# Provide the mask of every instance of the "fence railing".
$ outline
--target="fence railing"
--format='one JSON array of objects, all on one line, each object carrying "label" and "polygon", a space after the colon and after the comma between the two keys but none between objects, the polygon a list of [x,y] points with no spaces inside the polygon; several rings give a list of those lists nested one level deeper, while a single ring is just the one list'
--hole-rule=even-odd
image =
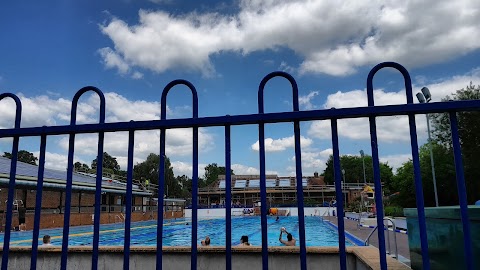
[{"label": "fence railing", "polygon": [[[300,121],[329,120],[331,124],[337,213],[343,213],[342,187],[337,120],[342,119],[365,117],[369,119],[373,165],[379,246],[380,269],[387,269],[383,217],[382,194],[376,125],[376,118],[381,116],[408,115],[415,180],[415,186],[423,264],[423,269],[430,269],[424,207],[424,203],[415,120],[415,114],[448,112],[450,117],[462,221],[463,225],[465,256],[468,268],[473,270],[472,244],[468,219],[466,195],[456,111],[480,110],[480,101],[461,101],[414,104],[413,99],[411,79],[406,69],[397,63],[387,62],[375,66],[370,72],[367,79],[368,106],[364,107],[300,111],[299,106],[297,85],[293,77],[283,72],[274,72],[266,76],[260,83],[258,94],[258,114],[198,118],[198,99],[196,89],[190,82],[183,80],[172,81],[164,88],[161,99],[161,120],[105,123],[105,97],[99,89],[90,86],[80,89],[73,98],[70,125],[42,127],[21,128],[22,104],[16,95],[10,93],[0,94],[0,100],[9,97],[16,102],[16,114],[14,128],[0,130],[0,138],[13,138],[10,177],[2,259],[2,270],[6,270],[8,265],[12,219],[12,214],[19,138],[29,136],[41,136],[34,228],[32,245],[31,268],[36,270],[39,228],[43,178],[47,137],[54,135],[69,135],[69,142],[65,213],[64,220],[62,244],[61,269],[66,269],[67,265],[72,185],[73,162],[76,134],[98,133],[98,156],[94,217],[93,249],[91,263],[92,269],[97,269],[98,261],[99,232],[101,203],[102,161],[105,132],[127,131],[129,134],[128,149],[124,254],[124,269],[129,269],[131,215],[132,211],[133,155],[136,130],[160,130],[160,153],[158,199],[159,205],[163,205],[164,191],[165,138],[167,129],[182,128],[193,128],[192,189],[192,198],[198,198],[198,127],[223,126],[225,129],[225,164],[227,173],[231,171],[231,160],[230,129],[232,125],[254,124],[259,126],[259,139],[261,211],[262,255],[263,269],[268,269],[266,181],[264,133],[265,123],[294,122],[295,155],[298,207],[300,254],[300,269],[307,269],[305,234],[300,137]],[[374,106],[373,77],[381,69],[387,67],[397,69],[404,77],[407,100],[407,105]],[[275,77],[282,77],[288,80],[293,90],[293,112],[269,113],[264,112],[263,91],[268,81]],[[192,91],[193,117],[184,119],[166,119],[166,98],[169,91],[176,85],[185,85]],[[100,98],[100,109],[99,124],[76,124],[77,103],[81,95],[89,91],[97,93]],[[232,269],[231,236],[231,174],[226,175],[226,269]],[[197,269],[197,232],[198,218],[197,214],[198,202],[193,200],[192,209],[191,269]],[[163,223],[163,208],[158,206],[157,243],[156,269],[162,269]],[[346,269],[345,227],[343,218],[338,218],[338,224],[340,265],[342,270]]]},{"label": "fence railing", "polygon": [[[319,191],[324,190],[326,191],[331,190],[335,190],[335,185],[304,185],[303,190],[304,192],[312,190]],[[226,188],[216,187],[205,187],[203,188],[199,188],[199,192],[206,192],[204,193],[213,192],[225,192]],[[364,184],[354,184],[348,183],[350,184],[344,184],[342,187],[343,190],[359,190],[364,188]],[[296,190],[298,186],[278,186],[266,187],[267,190]],[[260,190],[260,187],[232,187],[231,189],[235,191],[249,191]]]}]

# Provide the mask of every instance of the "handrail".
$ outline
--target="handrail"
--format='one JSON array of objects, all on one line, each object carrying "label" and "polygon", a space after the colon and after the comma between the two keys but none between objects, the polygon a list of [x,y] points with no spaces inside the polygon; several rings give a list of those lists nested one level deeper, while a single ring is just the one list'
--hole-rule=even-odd
[{"label": "handrail", "polygon": [[364,242],[364,243],[367,247],[369,244],[370,237],[371,237],[376,230],[377,230],[378,227],[377,224],[367,237],[365,241]]},{"label": "handrail", "polygon": [[389,220],[392,224],[392,229],[393,229],[395,253],[395,258],[398,259],[398,251],[396,235],[396,226],[394,221],[393,220],[393,219],[386,217],[384,217],[383,221],[387,220],[387,240],[389,248],[389,253],[391,252],[390,245],[389,237],[388,222]]},{"label": "handrail", "polygon": [[[392,223],[392,227],[394,234],[394,242],[395,252],[395,256],[394,258],[398,259],[398,251],[396,235],[396,226],[393,220],[393,219],[386,217],[382,219],[388,223],[388,221],[390,221]],[[364,240],[365,245],[369,245],[369,242],[370,238],[377,229],[378,228],[377,224],[371,232],[370,232],[365,241]],[[390,254],[391,251],[390,246],[389,232],[388,228],[388,224],[386,229],[387,231],[387,238],[386,240],[388,244],[388,252],[386,253]]]}]

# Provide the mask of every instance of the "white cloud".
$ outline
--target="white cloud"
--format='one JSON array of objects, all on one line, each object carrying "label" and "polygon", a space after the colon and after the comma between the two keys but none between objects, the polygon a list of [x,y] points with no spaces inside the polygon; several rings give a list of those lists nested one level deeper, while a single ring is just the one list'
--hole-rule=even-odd
[{"label": "white cloud", "polygon": [[[178,161],[172,161],[171,164],[173,168],[174,174],[177,176],[185,175],[191,178],[192,174],[192,164],[190,163]],[[204,164],[198,164],[198,177],[202,177],[205,173],[205,167],[208,165]]]},{"label": "white cloud", "polygon": [[[191,178],[192,172],[192,164],[189,162],[175,161],[171,162],[173,169],[175,175],[186,175]],[[248,166],[240,164],[232,164],[231,167],[235,175],[259,175],[260,172],[258,168]],[[208,164],[199,164],[198,167],[199,173],[199,177],[203,177],[205,173],[205,168]],[[278,174],[277,171],[267,171],[266,174]]]},{"label": "white cloud", "polygon": [[130,74],[131,78],[136,80],[144,78],[143,77],[143,73],[136,71],[132,71],[130,65],[127,61],[125,61],[123,57],[119,54],[108,47],[106,47],[99,49],[98,52],[101,56],[103,63],[107,69],[117,69],[118,71],[121,75],[125,75]]},{"label": "white cloud", "polygon": [[[258,175],[260,174],[260,170],[256,167],[253,167],[240,164],[232,164],[231,167],[235,175]],[[268,175],[278,175],[278,172],[276,171],[267,170],[266,173]]]},{"label": "white cloud", "polygon": [[[279,139],[266,138],[265,141],[265,151],[268,152],[274,152],[283,151],[287,149],[287,148],[291,148],[295,147],[294,136],[290,136],[292,137],[288,137]],[[300,136],[300,141],[302,148],[309,147],[312,143],[313,141],[311,139]],[[251,147],[254,151],[259,151],[259,141],[256,141]]]},{"label": "white cloud", "polygon": [[[454,76],[417,86],[413,85],[413,94],[418,93],[423,86],[428,86],[433,97],[432,102],[439,101],[456,90],[466,87],[470,81],[480,81],[480,68],[476,68],[466,74]],[[389,117],[377,117],[377,135],[380,142],[395,143],[399,141],[406,142],[410,141],[408,120],[408,116],[393,116]],[[366,91],[362,90],[352,90],[354,91],[343,92],[339,91],[328,96],[326,102],[321,106],[325,109],[334,108],[364,107],[367,106],[367,98]],[[344,119],[338,120],[338,128],[339,136],[356,140],[363,140],[370,139],[369,122],[367,118],[358,118],[354,119]],[[404,90],[396,92],[387,92],[382,89],[374,90],[374,95],[375,105],[406,104],[406,95]],[[331,139],[331,127],[330,121],[313,121],[308,131],[308,135],[315,138],[324,139]],[[425,115],[416,115],[417,137],[424,138],[427,136]],[[418,103],[415,97],[413,102]]]},{"label": "white cloud", "polygon": [[[329,156],[333,154],[333,150],[330,148],[320,151],[302,151],[302,171],[303,175],[313,175],[314,172],[318,172],[320,173],[324,171],[326,167],[326,163],[329,157]],[[296,169],[293,165],[287,167],[287,174],[292,175],[296,175]],[[295,163],[295,156],[293,156],[291,160]]]},{"label": "white cloud", "polygon": [[404,1],[306,1],[296,0],[284,1],[244,0],[239,2],[238,13],[225,15],[217,13],[201,13],[197,11],[186,14],[174,15],[163,11],[139,10],[139,23],[130,25],[117,17],[100,26],[102,32],[112,40],[114,49],[102,48],[104,62],[109,67],[117,66],[121,72],[129,67],[137,66],[159,72],[171,69],[183,68],[200,72],[207,76],[215,72],[210,56],[226,51],[237,52],[243,54],[270,49],[287,48],[292,50],[304,60],[299,67],[300,73],[324,73],[334,75],[345,75],[353,73],[359,67],[385,61],[396,61],[410,67],[427,65],[444,61],[480,49],[480,44],[473,38],[480,34],[478,19],[480,12],[480,2],[472,0],[444,1],[428,0]]},{"label": "white cloud", "polygon": [[288,73],[292,73],[295,72],[295,68],[294,68],[286,63],[285,61],[282,61],[279,67],[279,70],[281,70]]},{"label": "white cloud", "polygon": [[389,166],[392,167],[394,172],[406,162],[413,157],[412,156],[411,154],[397,154],[399,155],[394,155],[382,156],[378,159],[380,159],[380,162],[388,163]]},{"label": "white cloud", "polygon": [[317,107],[311,102],[313,98],[314,99],[315,96],[318,96],[319,92],[317,91],[313,91],[308,94],[309,95],[303,96],[299,96],[299,105],[303,107],[304,109],[309,110],[315,109]]},{"label": "white cloud", "polygon": [[[377,137],[380,142],[395,143],[399,141],[407,142],[410,141],[408,120],[408,116],[393,116],[389,117],[384,117],[376,118],[377,132]],[[353,119],[342,119],[337,122],[338,136],[356,140],[370,140],[370,135],[369,122],[368,118],[355,118]],[[320,139],[331,139],[331,125],[330,121],[313,121],[307,133],[311,136]],[[425,118],[419,115],[416,118],[417,133],[420,138],[425,136],[426,125]]]},{"label": "white cloud", "polygon": [[102,57],[104,64],[107,68],[117,68],[120,74],[126,74],[129,70],[130,68],[127,62],[125,62],[121,56],[110,48],[106,47],[99,49],[98,51]]},{"label": "white cloud", "polygon": [[[166,155],[171,158],[186,156],[191,155],[193,147],[192,140],[192,129],[171,129],[166,131]],[[160,131],[137,131],[135,134],[134,154],[136,158],[134,161],[139,162],[144,161],[150,153],[154,153],[158,154],[160,147],[159,143],[160,139]],[[127,160],[128,136],[128,132],[105,133],[104,151],[118,158],[119,164],[123,169],[126,169]],[[98,135],[82,135],[76,137],[75,144],[75,150],[77,154],[95,156],[97,152]],[[209,151],[213,146],[213,136],[203,129],[199,129],[199,153]],[[64,150],[68,150],[68,138],[64,137],[60,140],[59,144]]]},{"label": "white cloud", "polygon": [[[71,101],[62,98],[54,99],[46,96],[28,97],[19,94],[23,109],[21,127],[27,127],[47,125],[48,126],[64,124],[68,124],[70,120]],[[140,100],[129,100],[116,93],[110,92],[105,94],[106,102],[106,122],[126,122],[132,120],[155,120],[160,119],[160,103]],[[166,132],[166,154],[170,157],[186,156],[192,154],[192,129],[171,129]],[[136,131],[135,136],[135,162],[141,162],[151,153],[159,153],[159,131]],[[105,151],[118,158],[119,164],[126,170],[128,142],[128,132],[116,132],[114,133],[106,133],[104,147]],[[99,102],[96,95],[85,96],[78,105],[77,111],[77,124],[97,123]],[[76,135],[75,153],[81,155],[94,158],[97,153],[98,135],[90,134],[86,135]],[[15,103],[10,99],[4,99],[0,107],[0,112],[3,116],[0,120],[0,128],[13,128],[15,112]],[[203,128],[199,128],[199,153],[208,151],[214,147],[214,136]],[[167,106],[167,116],[172,117],[185,114],[190,107],[180,107],[170,110]],[[64,150],[68,150],[68,136],[63,136],[58,142],[60,147]],[[54,161],[51,165],[62,164],[61,168],[66,168],[66,162],[61,163]]]},{"label": "white cloud", "polygon": [[464,88],[468,86],[471,81],[475,84],[480,84],[480,66],[463,75],[458,75],[441,79],[433,82],[429,82],[424,85],[419,85],[417,91],[413,91],[415,93],[420,91],[421,87],[426,86],[428,87],[432,95],[432,102],[439,101],[446,96],[449,95],[449,96],[457,90]]},{"label": "white cloud", "polygon": [[[30,127],[34,126],[66,124],[70,122],[71,101],[63,98],[53,98],[46,96],[25,97],[22,93],[18,94],[22,104],[22,116],[21,127]],[[137,120],[153,120],[160,119],[160,103],[141,100],[129,100],[122,96],[114,92],[104,93],[106,100],[106,122],[111,122]],[[90,123],[97,123],[99,116],[99,98],[94,94],[86,96],[79,101],[77,109],[77,124]],[[11,98],[6,98],[1,101],[0,112],[3,116],[0,120],[0,128],[4,128],[13,127],[15,115],[15,104]],[[167,116],[174,117],[184,114],[188,108],[183,107],[179,107],[179,113],[170,109],[167,105]]]},{"label": "white cloud", "polygon": [[231,165],[233,172],[237,175],[259,175],[260,173],[259,169],[254,167],[247,166],[240,164],[233,164]]},{"label": "white cloud", "polygon": [[[20,93],[18,96],[20,98],[22,105],[22,110],[21,127],[27,127],[58,124],[58,122],[62,122],[64,116],[69,115],[71,105],[70,101],[60,98],[55,100],[45,96],[40,96],[29,98]],[[0,120],[0,128],[9,128],[13,127],[14,123],[16,108],[15,104],[12,99],[6,98],[1,101],[0,112],[2,116]],[[79,114],[80,118],[82,118],[82,113],[89,110],[88,106],[81,106],[83,107],[78,109],[81,110]]]},{"label": "white cloud", "polygon": [[[57,170],[61,171],[65,171],[67,170],[67,166],[68,156],[66,155],[56,153],[48,152],[49,151],[45,152],[45,168]],[[74,157],[74,163],[78,161],[78,162],[85,163],[90,166],[90,163],[82,160],[77,157]],[[32,154],[39,159],[40,151],[36,151]]]},{"label": "white cloud", "polygon": [[143,74],[137,71],[136,71],[132,74],[132,78],[135,79],[141,79],[143,78]]}]

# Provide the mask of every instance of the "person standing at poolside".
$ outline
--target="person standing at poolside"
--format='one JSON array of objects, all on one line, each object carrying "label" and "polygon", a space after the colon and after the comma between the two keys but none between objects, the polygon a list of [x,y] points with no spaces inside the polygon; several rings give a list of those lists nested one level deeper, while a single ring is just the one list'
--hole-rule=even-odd
[{"label": "person standing at poolside", "polygon": [[26,229],[26,217],[25,219],[26,213],[26,209],[23,205],[23,203],[22,202],[21,207],[18,208],[18,212],[19,226],[19,230],[21,231],[25,231]]},{"label": "person standing at poolside", "polygon": [[[279,238],[279,241],[283,244],[287,246],[295,246],[296,244],[296,240],[291,234],[286,231],[285,227],[283,227],[282,226],[281,231]],[[283,232],[285,232],[287,235],[287,241],[283,240],[282,237]]]}]

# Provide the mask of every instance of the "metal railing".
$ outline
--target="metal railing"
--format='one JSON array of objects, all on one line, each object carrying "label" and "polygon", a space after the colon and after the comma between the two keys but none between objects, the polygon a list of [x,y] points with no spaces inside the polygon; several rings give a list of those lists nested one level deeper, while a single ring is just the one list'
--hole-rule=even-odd
[{"label": "metal railing", "polygon": [[[398,259],[398,248],[396,234],[396,226],[394,222],[391,218],[385,217],[382,219],[387,222],[387,227],[385,228],[386,236],[386,241],[388,245],[388,249],[386,252],[387,254],[391,254],[390,235],[388,223],[389,221],[392,225],[394,242],[395,252],[394,258]],[[367,247],[370,243],[370,239],[374,232],[377,230],[378,226],[375,226],[371,232],[369,234],[364,242]]]},{"label": "metal railing", "polygon": [[[274,72],[269,74],[261,81],[258,91],[258,114],[209,117],[198,117],[198,100],[196,88],[189,82],[184,80],[171,81],[164,89],[161,98],[161,120],[105,123],[105,99],[103,93],[97,88],[90,86],[80,89],[75,95],[72,102],[70,125],[21,128],[22,106],[20,99],[15,94],[5,93],[0,95],[0,100],[8,97],[16,102],[16,112],[14,128],[0,130],[0,138],[12,138],[12,156],[8,190],[8,199],[2,257],[2,270],[7,270],[9,255],[13,206],[19,138],[29,136],[40,136],[40,149],[34,226],[31,257],[31,268],[36,270],[43,180],[47,137],[54,135],[69,135],[69,140],[65,206],[61,260],[61,269],[67,269],[67,264],[75,138],[77,134],[98,133],[98,145],[95,201],[91,268],[96,270],[98,266],[100,214],[104,132],[112,132],[127,131],[129,135],[128,146],[124,256],[124,269],[129,269],[133,171],[133,156],[135,137],[135,131],[148,130],[160,130],[160,151],[158,199],[159,205],[163,205],[165,177],[164,177],[166,129],[185,128],[193,128],[192,187],[192,198],[198,198],[198,128],[216,126],[225,127],[225,166],[228,173],[231,168],[231,143],[230,126],[253,124],[259,127],[259,143],[261,214],[262,260],[263,269],[268,269],[267,222],[267,198],[265,156],[265,124],[293,122],[295,147],[296,187],[298,202],[300,257],[300,269],[306,270],[306,253],[300,137],[300,121],[329,120],[331,125],[335,187],[337,202],[337,213],[343,213],[342,185],[337,120],[364,117],[369,119],[375,190],[375,200],[378,216],[377,220],[380,264],[381,269],[387,269],[386,252],[384,235],[382,194],[376,124],[376,118],[381,116],[404,115],[408,116],[409,124],[420,237],[423,269],[430,269],[422,183],[415,120],[415,114],[448,112],[450,116],[457,182],[464,236],[465,259],[468,269],[474,269],[473,264],[472,245],[467,208],[466,193],[456,111],[480,110],[480,101],[476,100],[414,104],[410,75],[403,66],[392,62],[385,62],[374,67],[367,76],[367,88],[368,106],[364,107],[299,111],[298,88],[293,76],[283,72]],[[378,71],[387,67],[396,69],[403,75],[406,90],[407,104],[382,106],[374,106],[373,78]],[[264,112],[264,88],[267,82],[274,77],[282,77],[288,80],[293,90],[293,112],[268,113]],[[166,98],[169,91],[176,85],[185,85],[192,91],[192,118],[176,119],[166,119]],[[99,124],[76,124],[77,105],[80,96],[89,91],[95,92],[100,98]],[[225,179],[226,189],[226,269],[232,269],[231,233],[231,175],[227,174]],[[197,200],[192,201],[192,210],[191,269],[197,269],[197,229],[198,223]],[[162,269],[163,251],[163,207],[158,208],[156,269]],[[338,222],[340,269],[346,269],[345,227],[344,220],[340,218]]]},{"label": "metal railing", "polygon": [[[311,191],[335,191],[335,185],[306,185],[302,187],[304,192]],[[202,188],[199,188],[199,192],[205,193],[212,192],[225,192],[226,188],[216,187],[206,187]],[[295,186],[270,186],[265,189],[270,190],[280,191],[279,190],[289,191],[293,190],[296,191],[297,187]],[[363,191],[364,184],[354,184],[350,183],[348,184],[344,184],[342,190],[358,190],[362,189]],[[260,190],[260,187],[232,187],[231,189],[235,191],[256,191]]]}]

